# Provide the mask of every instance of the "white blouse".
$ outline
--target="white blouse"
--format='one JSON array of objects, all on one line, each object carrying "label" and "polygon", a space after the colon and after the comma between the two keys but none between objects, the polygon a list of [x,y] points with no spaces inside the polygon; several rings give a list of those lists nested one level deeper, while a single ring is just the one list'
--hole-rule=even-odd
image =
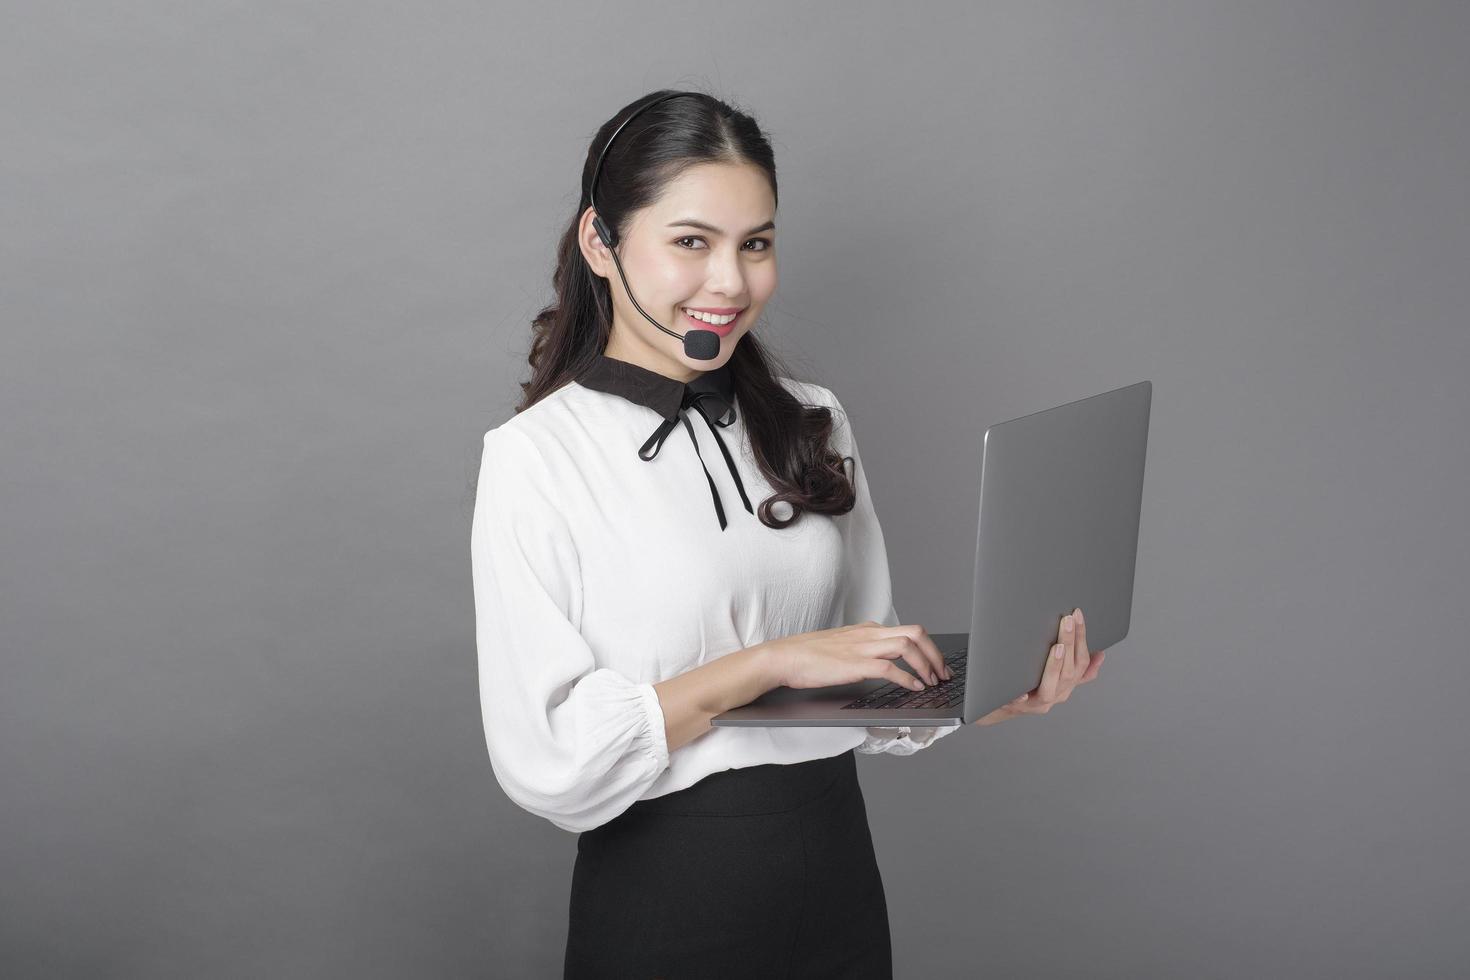
[{"label": "white blouse", "polygon": [[[726,502],[740,497],[705,421],[693,418],[705,469],[687,435],[669,439],[655,459],[643,460],[637,452],[661,418],[645,405],[573,381],[486,433],[470,535],[481,707],[489,756],[499,785],[516,804],[572,833],[592,829],[615,818],[635,802],[686,788],[710,773],[760,764],[800,762],[844,753],[910,755],[961,727],[715,727],[670,753],[655,684],[735,651],[776,638],[871,620],[897,626],[885,545],[847,415],[828,387],[781,377],[800,401],[833,409],[832,449],[852,459],[857,500],[853,511],[837,517],[809,512],[783,531],[767,527],[740,505],[725,508],[729,524],[722,532],[712,511],[707,471]],[[774,492],[755,463],[737,397],[735,421],[721,433],[755,508]],[[775,514],[789,517],[790,505],[781,503]]]}]

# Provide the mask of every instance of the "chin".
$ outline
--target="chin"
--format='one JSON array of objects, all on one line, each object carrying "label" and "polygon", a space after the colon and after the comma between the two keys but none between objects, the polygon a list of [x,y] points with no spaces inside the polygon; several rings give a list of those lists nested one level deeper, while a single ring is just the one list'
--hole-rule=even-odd
[{"label": "chin", "polygon": [[720,338],[719,352],[716,357],[708,360],[700,360],[691,358],[684,354],[682,343],[677,348],[678,355],[682,361],[691,366],[708,370],[722,366],[729,358],[743,335],[742,332],[733,334]]},{"label": "chin", "polygon": [[715,358],[704,360],[691,358],[684,354],[681,348],[678,353],[679,360],[686,365],[693,368],[706,371],[715,369],[723,365],[729,358],[730,351],[723,346]]}]

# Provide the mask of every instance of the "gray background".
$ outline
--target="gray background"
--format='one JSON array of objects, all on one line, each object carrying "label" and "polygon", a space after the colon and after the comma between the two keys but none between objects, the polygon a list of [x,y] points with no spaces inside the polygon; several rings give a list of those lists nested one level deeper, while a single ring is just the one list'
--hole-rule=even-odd
[{"label": "gray background", "polygon": [[1465,581],[1470,269],[1470,5],[1421,3],[723,4],[141,3],[9,5],[0,50],[3,117],[0,596],[4,651],[0,703],[0,971],[8,977],[539,977],[559,975],[574,838],[514,807],[494,783],[479,726],[467,536],[480,433],[508,416],[524,376],[530,318],[548,298],[553,240],[575,207],[580,158],[596,126],[626,101],[660,86],[701,87],[751,109],[774,137],[781,171],[781,281],[766,336],[850,408],[887,536],[900,616],[939,632],[965,628],[979,436],[985,425],[1146,378],[1156,385],[1132,630],[1098,680],[1047,716],[965,731],[914,758],[864,758],[861,769],[890,903],[898,977],[1439,977],[1463,970],[1468,940]]}]

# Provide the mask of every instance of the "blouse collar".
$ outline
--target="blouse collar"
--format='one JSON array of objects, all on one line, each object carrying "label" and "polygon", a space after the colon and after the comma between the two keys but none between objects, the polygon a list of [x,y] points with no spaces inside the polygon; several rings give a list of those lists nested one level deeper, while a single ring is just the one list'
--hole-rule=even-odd
[{"label": "blouse collar", "polygon": [[585,387],[616,395],[654,411],[663,419],[637,453],[645,461],[653,461],[669,433],[682,420],[704,470],[721,530],[725,530],[727,522],[718,490],[705,465],[686,409],[693,408],[704,418],[725,460],[748,513],[754,513],[733,459],[716,428],[730,426],[736,418],[733,378],[728,362],[685,383],[632,363],[599,354],[596,360],[575,379]]}]

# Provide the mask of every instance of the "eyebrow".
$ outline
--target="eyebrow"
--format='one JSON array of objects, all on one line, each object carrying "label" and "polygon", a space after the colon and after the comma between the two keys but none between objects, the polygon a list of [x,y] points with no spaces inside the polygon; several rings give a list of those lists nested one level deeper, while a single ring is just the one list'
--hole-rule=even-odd
[{"label": "eyebrow", "polygon": [[[704,222],[691,218],[686,218],[670,223],[667,227],[689,226],[721,235],[725,234],[722,230]],[[745,234],[750,235],[776,227],[774,221],[768,221],[763,224],[749,230]]]}]

